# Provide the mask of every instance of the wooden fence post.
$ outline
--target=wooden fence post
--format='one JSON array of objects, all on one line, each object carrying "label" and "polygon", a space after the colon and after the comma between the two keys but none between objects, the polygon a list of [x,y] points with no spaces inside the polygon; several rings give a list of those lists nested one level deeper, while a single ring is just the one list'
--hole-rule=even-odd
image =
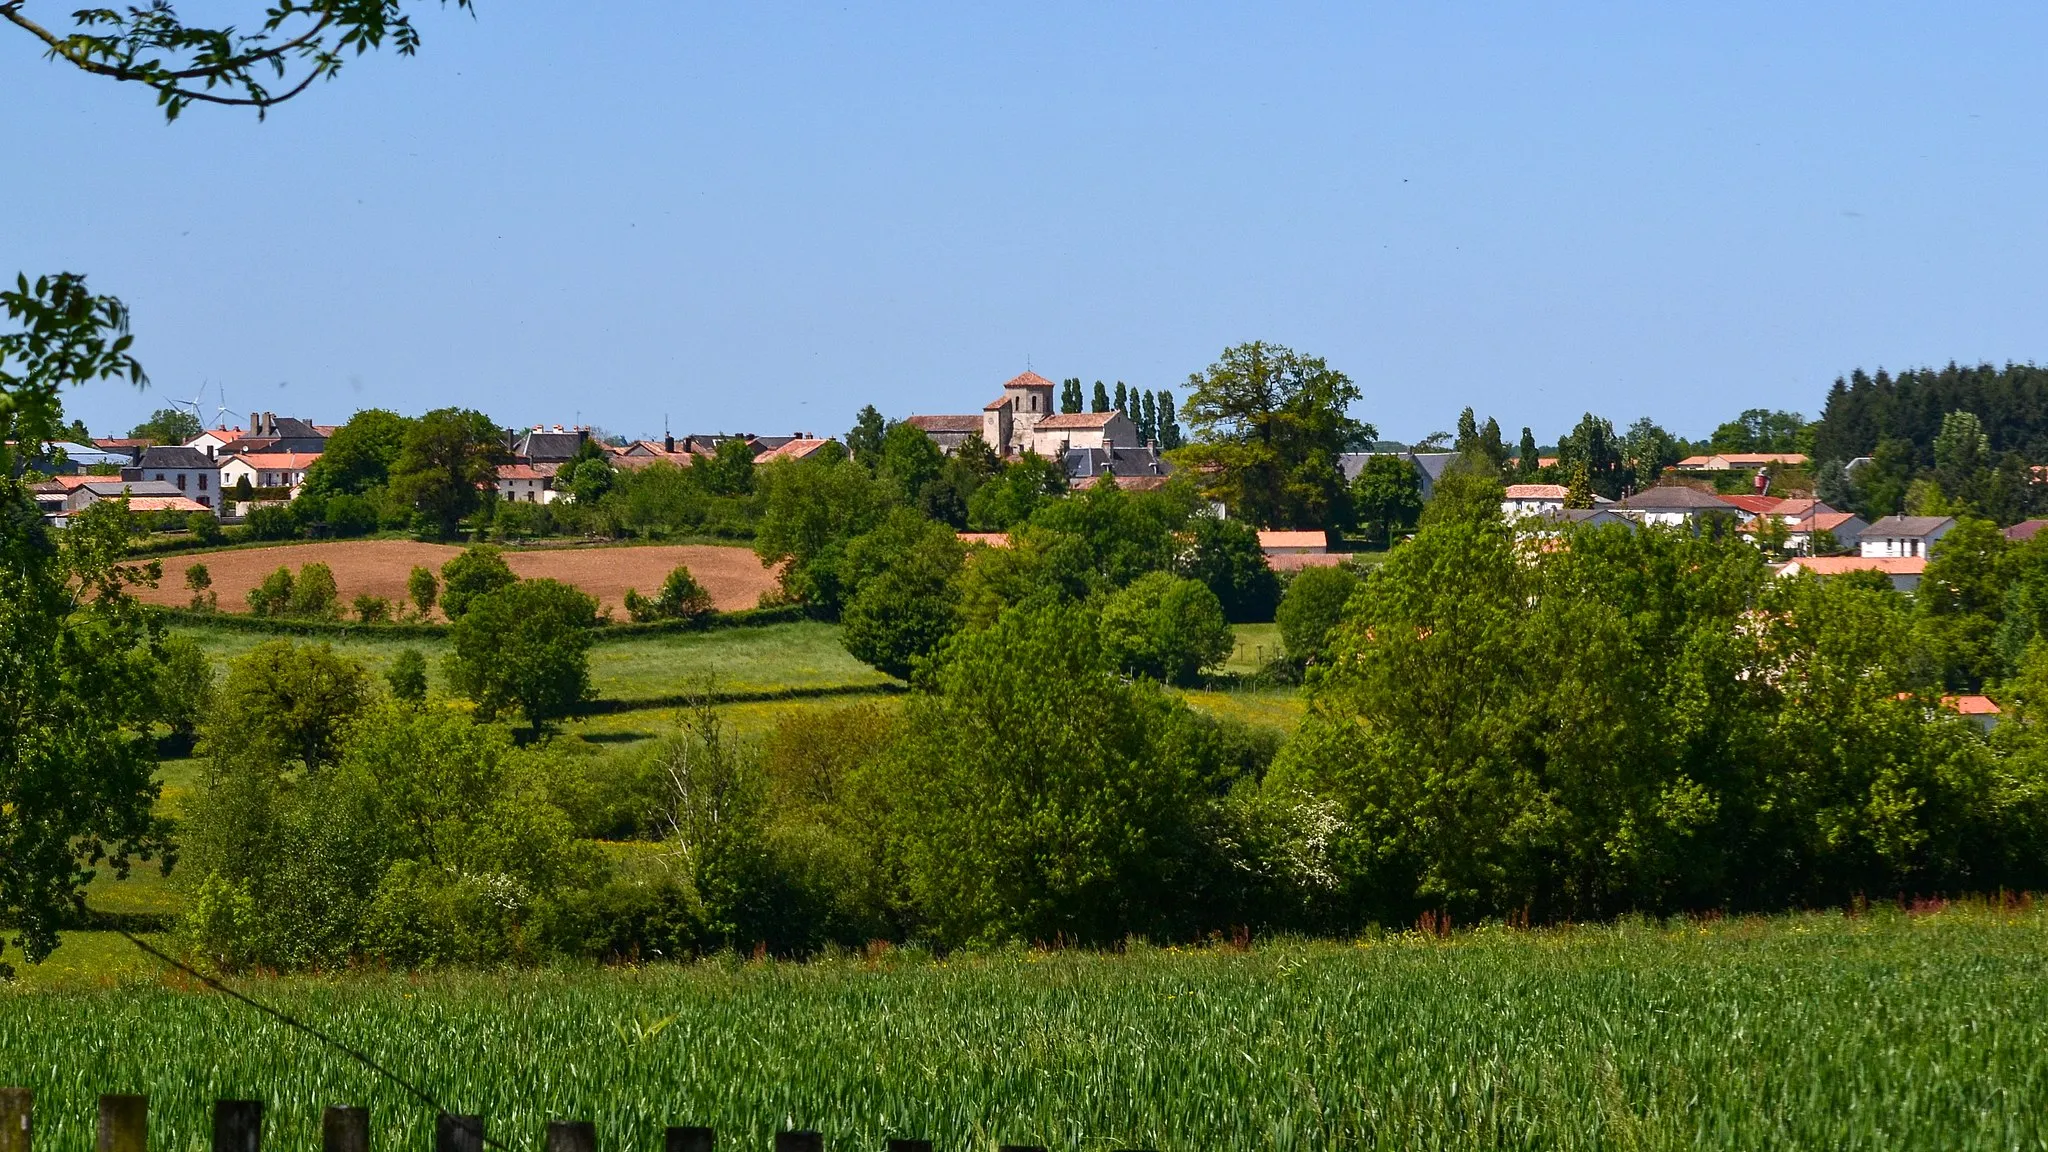
[{"label": "wooden fence post", "polygon": [[25,1088],[0,1088],[0,1152],[31,1152],[32,1128],[32,1091]]},{"label": "wooden fence post", "polygon": [[260,1101],[220,1099],[215,1102],[212,1152],[260,1152],[263,1105]]},{"label": "wooden fence post", "polygon": [[673,1126],[666,1129],[664,1152],[714,1152],[715,1132],[711,1127],[686,1126],[677,1127]]},{"label": "wooden fence post", "polygon": [[774,1144],[775,1152],[823,1152],[823,1143],[822,1136],[819,1132],[808,1130],[796,1130],[776,1133]]},{"label": "wooden fence post", "polygon": [[436,1117],[435,1152],[484,1152],[484,1126],[481,1116],[459,1115],[443,1112]]},{"label": "wooden fence post", "polygon": [[99,1099],[99,1110],[97,1134],[97,1152],[147,1152],[147,1097],[140,1095],[102,1095]]},{"label": "wooden fence post", "polygon": [[324,1109],[322,1119],[322,1152],[369,1152],[369,1113],[367,1108],[331,1106]]},{"label": "wooden fence post", "polygon": [[546,1152],[596,1152],[596,1142],[594,1122],[550,1122],[547,1127],[546,1142]]}]

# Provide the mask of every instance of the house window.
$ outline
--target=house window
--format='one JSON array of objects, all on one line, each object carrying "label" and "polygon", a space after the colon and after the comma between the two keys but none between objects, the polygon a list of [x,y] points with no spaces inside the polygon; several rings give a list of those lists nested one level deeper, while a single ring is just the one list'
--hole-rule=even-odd
[{"label": "house window", "polygon": [[198,477],[198,491],[205,492],[208,488],[208,479],[207,475],[202,473]]},{"label": "house window", "polygon": [[184,491],[187,487],[186,482],[187,478],[185,474],[181,473],[176,475],[175,480],[176,486],[180,491]]}]

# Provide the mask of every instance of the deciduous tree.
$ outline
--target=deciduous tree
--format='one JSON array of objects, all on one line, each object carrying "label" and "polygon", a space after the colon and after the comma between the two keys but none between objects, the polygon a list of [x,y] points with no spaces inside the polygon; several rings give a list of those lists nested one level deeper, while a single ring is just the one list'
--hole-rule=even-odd
[{"label": "deciduous tree", "polygon": [[1362,397],[1355,383],[1319,358],[1304,356],[1282,346],[1254,342],[1227,349],[1216,363],[1189,380],[1192,391],[1183,412],[1195,432],[1195,443],[1180,451],[1179,462],[1200,474],[1206,495],[1223,502],[1234,516],[1265,528],[1328,528],[1348,510],[1348,498],[1336,457],[1370,442],[1377,432],[1350,416],[1350,407]]},{"label": "deciduous tree", "polygon": [[449,683],[476,703],[479,714],[487,719],[517,711],[535,731],[544,731],[594,697],[587,656],[597,618],[597,602],[576,588],[550,579],[522,580],[475,598],[450,628]]}]

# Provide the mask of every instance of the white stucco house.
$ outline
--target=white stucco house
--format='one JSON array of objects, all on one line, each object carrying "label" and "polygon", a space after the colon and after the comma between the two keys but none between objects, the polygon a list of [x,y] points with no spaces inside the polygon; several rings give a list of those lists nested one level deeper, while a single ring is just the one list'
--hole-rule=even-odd
[{"label": "white stucco house", "polygon": [[1567,486],[1552,484],[1522,483],[1506,486],[1501,507],[1503,519],[1512,520],[1528,515],[1548,515],[1564,511],[1569,492]]},{"label": "white stucco house", "polygon": [[514,463],[500,466],[497,471],[497,487],[500,499],[509,502],[550,504],[557,501],[562,495],[553,487],[557,469],[553,464]]},{"label": "white stucco house", "polygon": [[1859,554],[1867,558],[1891,558],[1926,557],[1930,555],[1932,547],[1956,525],[1953,517],[1931,517],[1887,516],[1872,524],[1859,535]]},{"label": "white stucco house", "polygon": [[227,488],[233,488],[245,477],[252,487],[262,489],[289,489],[291,498],[296,498],[312,462],[319,458],[319,453],[293,452],[252,452],[224,457],[220,462],[220,483]]},{"label": "white stucco house", "polygon": [[155,481],[171,484],[177,494],[186,496],[209,509],[218,508],[221,483],[221,468],[219,462],[206,452],[187,447],[150,447],[143,452],[136,465],[121,470],[121,479],[128,482]]},{"label": "white stucco house", "polygon": [[1651,487],[1612,504],[1614,510],[1645,526],[1689,527],[1696,530],[1702,521],[1714,517],[1732,519],[1740,514],[1740,509],[1707,492],[1681,485]]}]

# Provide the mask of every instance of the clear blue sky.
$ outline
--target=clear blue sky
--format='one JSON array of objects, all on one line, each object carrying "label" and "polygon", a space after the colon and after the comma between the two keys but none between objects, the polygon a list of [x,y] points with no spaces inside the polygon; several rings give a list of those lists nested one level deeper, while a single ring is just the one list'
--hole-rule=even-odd
[{"label": "clear blue sky", "polygon": [[[2041,5],[907,4],[887,6],[613,0],[591,5],[481,0],[476,17],[425,7],[419,56],[366,58],[270,118],[200,107],[166,127],[147,93],[48,64],[20,33],[0,28],[5,269],[77,270],[127,300],[159,395],[99,384],[68,400],[96,431],[125,428],[167,396],[225,384],[227,404],[337,420],[359,407],[479,406],[505,423],[587,421],[624,434],[717,430],[843,432],[862,402],[895,414],[976,410],[1019,370],[1176,389],[1228,344],[1262,338],[1326,357],[1363,386],[1359,415],[1400,439],[1448,427],[1466,403],[1550,442],[1587,408],[1622,422],[1646,413],[1691,436],[1751,405],[1816,412],[1830,380],[1852,368],[2048,358],[2043,291],[2048,13]],[[256,11],[260,4],[191,0],[187,16]],[[59,20],[73,0],[29,0],[29,12]]]}]

